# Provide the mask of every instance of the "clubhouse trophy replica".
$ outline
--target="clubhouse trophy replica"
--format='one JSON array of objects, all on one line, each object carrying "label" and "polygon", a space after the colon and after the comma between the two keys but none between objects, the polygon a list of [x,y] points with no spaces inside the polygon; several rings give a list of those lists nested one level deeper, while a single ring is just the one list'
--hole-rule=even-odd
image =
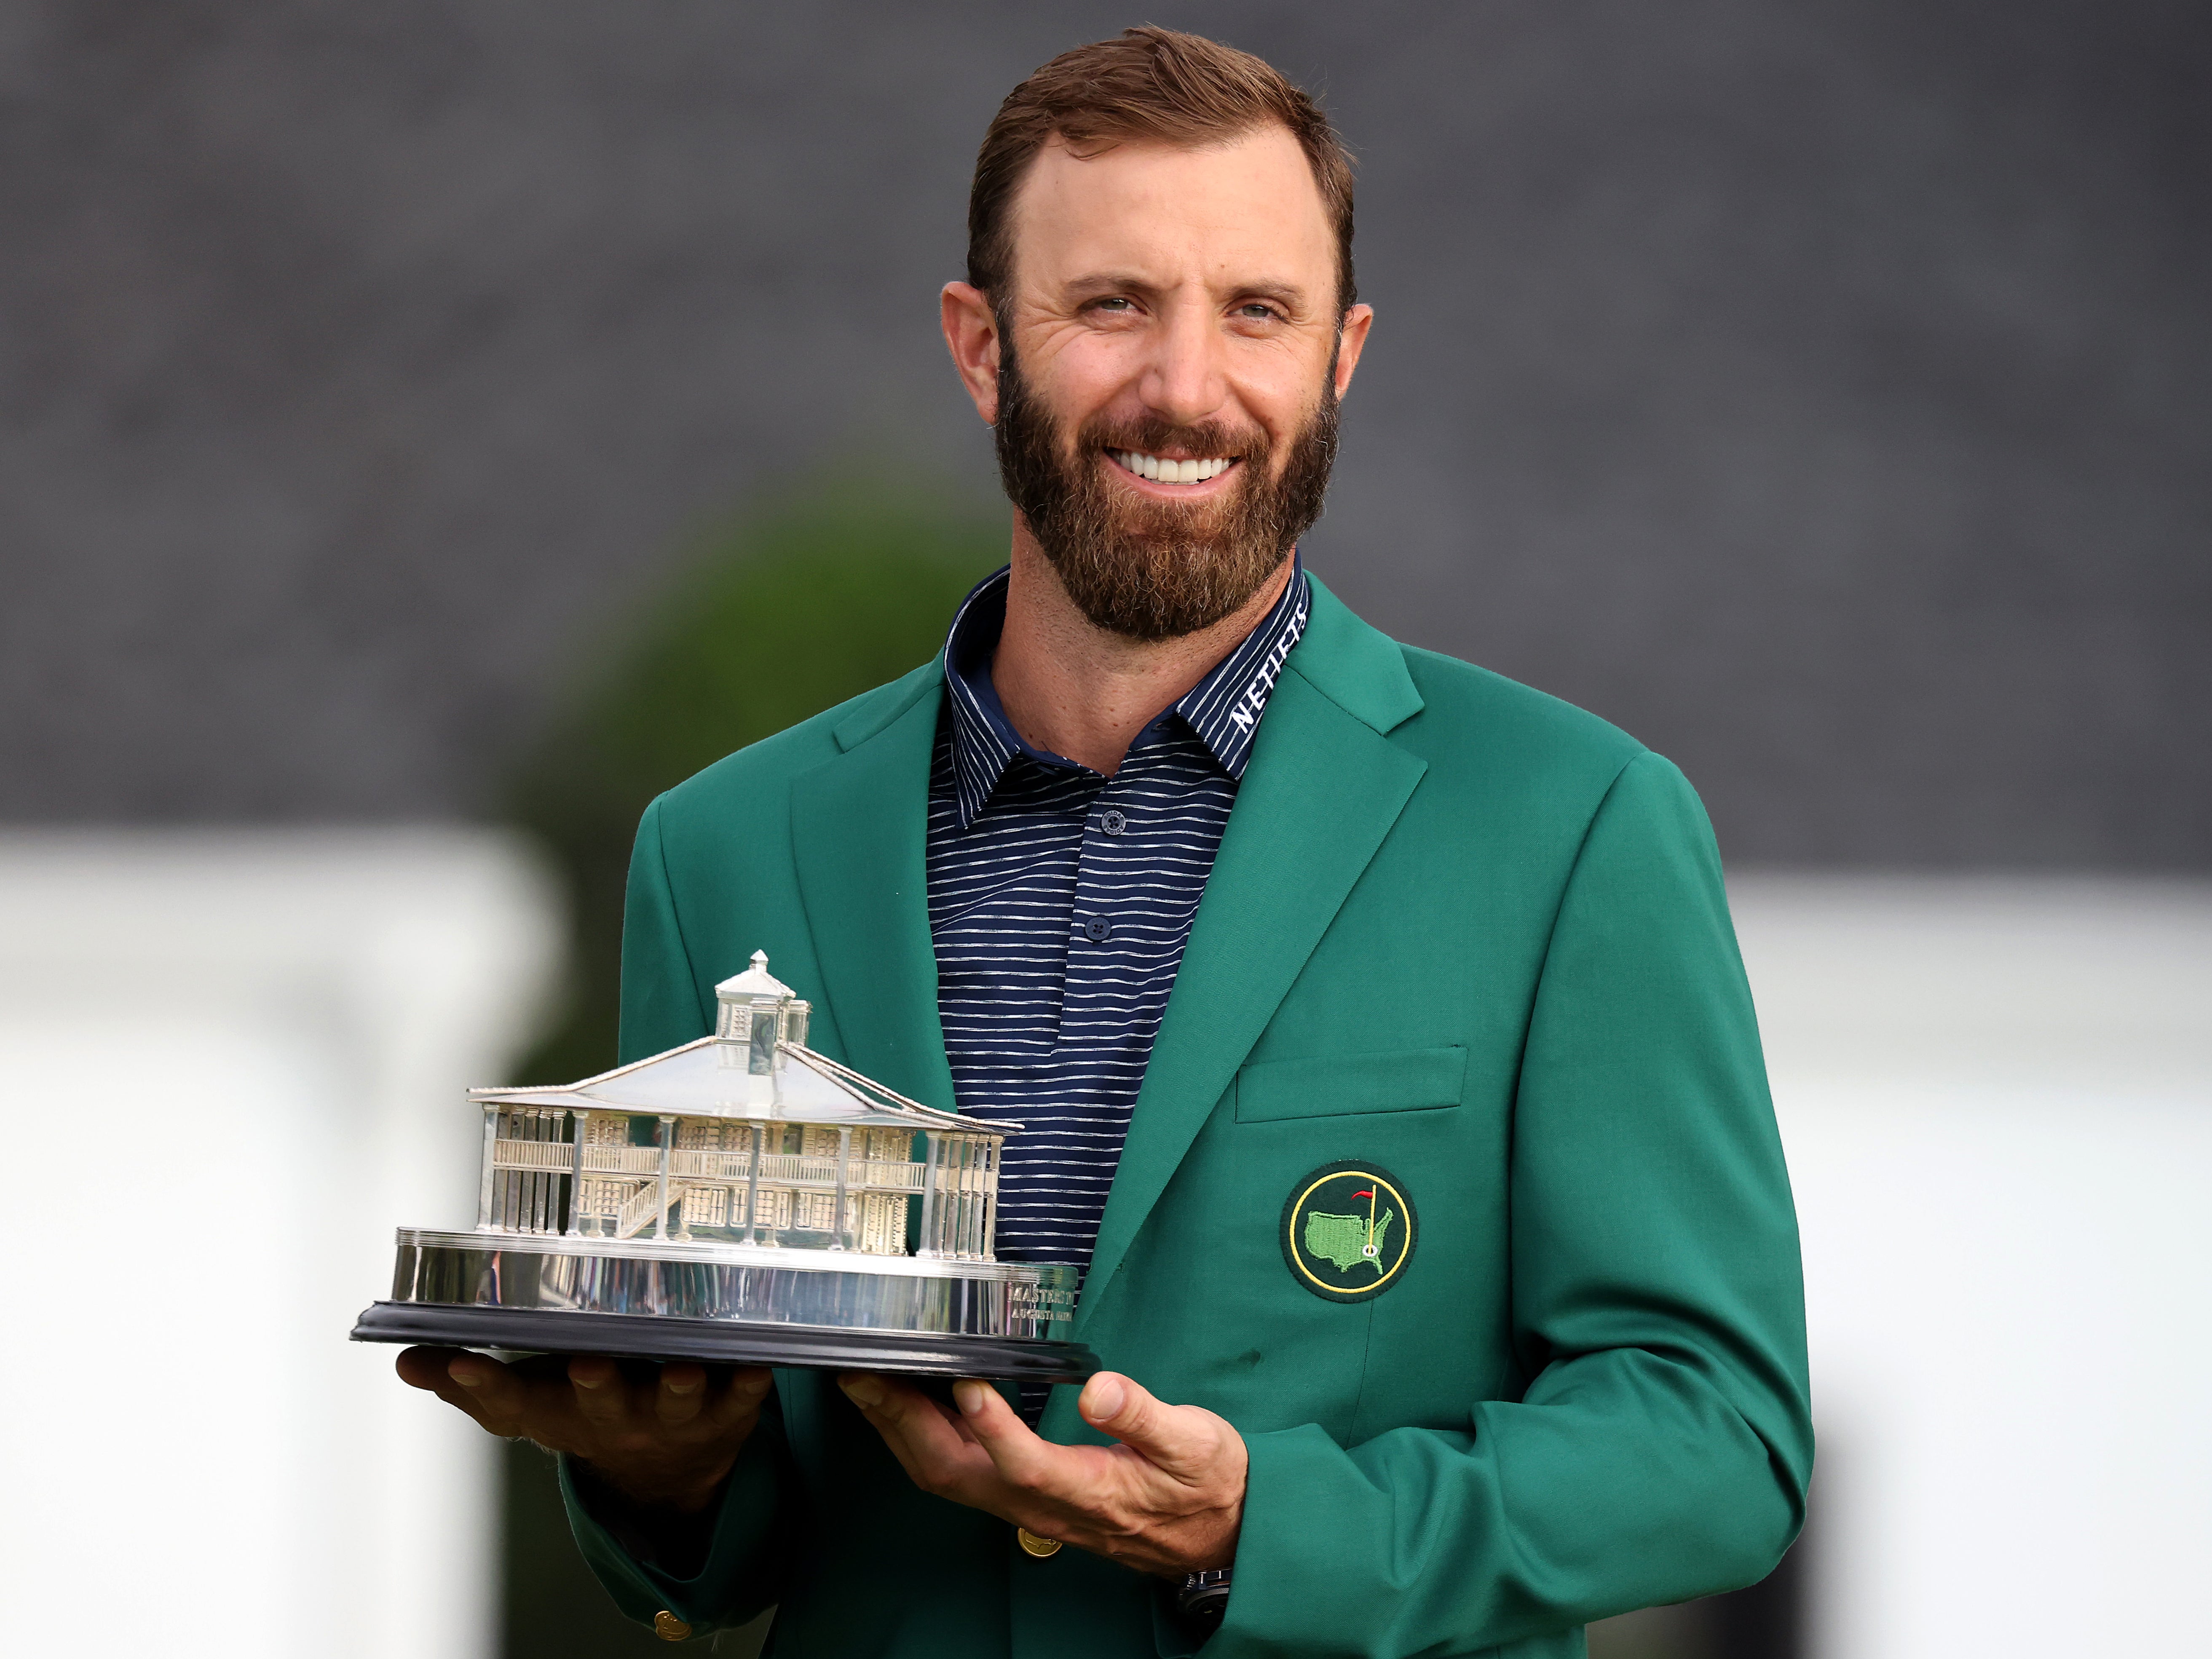
[{"label": "clubhouse trophy replica", "polygon": [[805,1047],[810,1006],[769,974],[761,951],[747,970],[718,985],[714,1035],[565,1087],[471,1090],[484,1117],[478,1220],[472,1234],[399,1229],[392,1297],[362,1313],[355,1340],[1047,1381],[1081,1381],[1097,1368],[1088,1348],[1054,1336],[1071,1321],[1078,1273],[1065,1266],[999,1263],[993,1255],[1000,1148],[1015,1125],[993,1124],[915,1103]]}]

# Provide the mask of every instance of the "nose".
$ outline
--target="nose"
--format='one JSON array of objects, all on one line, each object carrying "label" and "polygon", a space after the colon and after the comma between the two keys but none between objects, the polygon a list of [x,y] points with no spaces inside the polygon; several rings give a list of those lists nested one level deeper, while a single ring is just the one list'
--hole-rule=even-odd
[{"label": "nose", "polygon": [[1152,354],[1139,383],[1139,393],[1148,411],[1176,427],[1194,425],[1219,415],[1227,394],[1222,340],[1207,308],[1203,303],[1179,305],[1167,309],[1153,335]]}]

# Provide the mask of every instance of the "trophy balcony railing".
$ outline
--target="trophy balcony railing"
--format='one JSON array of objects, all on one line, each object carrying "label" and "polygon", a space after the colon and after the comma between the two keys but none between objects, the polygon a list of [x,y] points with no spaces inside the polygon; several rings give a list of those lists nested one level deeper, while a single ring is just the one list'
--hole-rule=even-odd
[{"label": "trophy balcony railing", "polygon": [[[834,1187],[839,1182],[839,1159],[835,1156],[763,1152],[759,1160],[759,1178],[781,1185]],[[672,1152],[672,1176],[734,1183],[749,1180],[752,1170],[752,1155],[746,1150],[679,1150]],[[914,1193],[922,1190],[924,1166],[909,1161],[869,1160],[855,1157],[846,1162],[844,1181],[849,1188]]]},{"label": "trophy balcony railing", "polygon": [[[574,1142],[502,1139],[494,1141],[492,1167],[496,1170],[569,1173],[580,1167]],[[670,1153],[669,1172],[672,1176],[737,1183],[746,1181],[751,1175],[752,1156],[749,1150],[675,1150]],[[847,1163],[846,1182],[852,1188],[919,1194],[924,1188],[925,1166],[915,1162],[854,1158]],[[834,1186],[839,1179],[837,1157],[765,1152],[759,1159],[759,1178],[781,1184]],[[660,1149],[656,1146],[586,1145],[580,1164],[585,1175],[653,1176],[659,1172]]]},{"label": "trophy balcony railing", "polygon": [[[548,1170],[568,1173],[576,1167],[576,1147],[568,1141],[529,1141],[502,1139],[494,1142],[492,1164],[498,1170]],[[586,1145],[580,1166],[587,1175],[652,1175],[659,1172],[659,1149],[653,1146]]]}]

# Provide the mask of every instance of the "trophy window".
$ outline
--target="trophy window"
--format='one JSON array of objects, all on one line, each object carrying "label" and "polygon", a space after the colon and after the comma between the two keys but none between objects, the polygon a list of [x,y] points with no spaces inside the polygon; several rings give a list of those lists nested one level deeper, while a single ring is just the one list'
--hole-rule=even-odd
[{"label": "trophy window", "polygon": [[684,1227],[726,1227],[728,1224],[730,1194],[727,1188],[702,1186],[687,1188],[682,1199]]},{"label": "trophy window", "polygon": [[747,1124],[718,1120],[688,1119],[679,1121],[675,1145],[679,1151],[731,1151],[749,1150],[750,1143]]},{"label": "trophy window", "polygon": [[611,1221],[618,1216],[624,1202],[634,1188],[635,1183],[600,1179],[587,1179],[582,1182],[581,1218],[586,1223],[582,1231],[595,1235],[599,1230],[592,1224]]},{"label": "trophy window", "polygon": [[860,1200],[860,1250],[872,1254],[904,1255],[906,1246],[907,1201],[904,1198],[879,1194],[867,1194]]},{"label": "trophy window", "polygon": [[781,1023],[774,1010],[755,1010],[752,1015],[749,1036],[749,1071],[755,1076],[771,1076],[775,1069],[776,1048]]},{"label": "trophy window", "polygon": [[755,1223],[759,1227],[780,1232],[791,1228],[793,1194],[787,1188],[773,1189],[763,1188],[758,1195],[754,1215]]}]

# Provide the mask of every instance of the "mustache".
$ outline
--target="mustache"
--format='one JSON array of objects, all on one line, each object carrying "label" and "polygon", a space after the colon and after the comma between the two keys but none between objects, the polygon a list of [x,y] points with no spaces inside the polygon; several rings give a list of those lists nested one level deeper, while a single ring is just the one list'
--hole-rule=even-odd
[{"label": "mustache", "polygon": [[1134,451],[1153,455],[1176,449],[1199,459],[1265,459],[1273,447],[1265,432],[1256,428],[1233,428],[1225,422],[1212,421],[1181,426],[1157,416],[1121,417],[1093,416],[1079,429],[1076,439],[1078,453],[1103,450]]}]

